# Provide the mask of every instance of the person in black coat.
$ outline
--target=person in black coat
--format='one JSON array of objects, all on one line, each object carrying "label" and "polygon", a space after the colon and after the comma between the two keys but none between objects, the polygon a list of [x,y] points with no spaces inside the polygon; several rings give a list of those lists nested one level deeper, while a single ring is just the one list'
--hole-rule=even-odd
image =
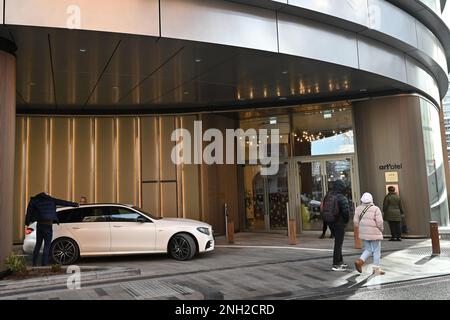
[{"label": "person in black coat", "polygon": [[332,231],[335,239],[334,246],[333,261],[333,265],[332,270],[337,271],[344,271],[347,267],[343,260],[342,252],[342,248],[344,240],[345,234],[345,229],[350,217],[350,208],[348,199],[345,195],[347,188],[346,184],[341,180],[336,180],[333,184],[333,189],[331,193],[337,197],[339,212],[338,219],[329,226]]},{"label": "person in black coat", "polygon": [[36,239],[36,245],[33,254],[33,266],[37,265],[38,256],[43,242],[44,242],[44,247],[42,259],[42,266],[48,265],[49,261],[50,247],[53,236],[53,222],[59,223],[56,211],[56,206],[63,206],[78,207],[79,205],[73,202],[57,199],[52,197],[46,193],[42,192],[30,199],[27,209],[25,221],[25,225],[28,226],[37,220]]}]

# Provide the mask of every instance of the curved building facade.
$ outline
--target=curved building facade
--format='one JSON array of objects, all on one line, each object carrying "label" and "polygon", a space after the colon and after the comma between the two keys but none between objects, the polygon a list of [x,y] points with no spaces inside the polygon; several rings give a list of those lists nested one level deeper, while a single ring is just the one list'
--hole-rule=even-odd
[{"label": "curved building facade", "polygon": [[[395,185],[403,199],[410,233],[427,236],[429,220],[438,220],[443,233],[449,226],[448,200],[441,132],[441,101],[448,89],[448,63],[450,56],[450,31],[441,17],[446,0],[320,0],[130,0],[124,1],[52,0],[7,0],[0,4],[1,68],[0,102],[1,150],[11,150],[1,154],[1,218],[14,235],[4,233],[6,238],[19,242],[23,239],[24,210],[30,196],[42,191],[75,201],[84,195],[92,202],[124,202],[142,206],[158,215],[206,220],[223,233],[225,203],[238,230],[284,230],[289,219],[295,220],[299,231],[321,230],[316,204],[338,178],[347,181],[349,198],[355,205],[361,192],[370,191],[381,206],[387,185]],[[193,129],[198,121],[202,121],[203,129],[278,129],[281,161],[278,175],[261,176],[261,164],[174,164],[170,157],[175,141],[171,141],[171,133],[178,128]],[[9,251],[6,243],[1,252]]]}]

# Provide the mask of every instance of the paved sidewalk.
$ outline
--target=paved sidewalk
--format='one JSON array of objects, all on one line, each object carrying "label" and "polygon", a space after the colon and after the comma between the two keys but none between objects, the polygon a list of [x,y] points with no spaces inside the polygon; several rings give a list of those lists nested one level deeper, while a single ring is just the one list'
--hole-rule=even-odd
[{"label": "paved sidewalk", "polygon": [[137,268],[141,270],[141,276],[94,283],[82,282],[81,290],[52,290],[4,296],[0,288],[0,299],[126,299],[179,299],[183,300],[220,299],[274,299],[305,298],[356,288],[374,288],[389,283],[394,283],[415,279],[440,276],[450,273],[450,241],[441,241],[442,256],[431,258],[431,240],[412,239],[401,242],[382,241],[382,266],[387,272],[386,276],[372,277],[370,264],[366,266],[363,274],[358,274],[353,267],[353,262],[362,251],[353,248],[353,236],[346,237],[344,245],[344,258],[350,266],[347,272],[331,272],[331,261],[333,241],[329,239],[319,240],[316,235],[302,235],[299,239],[299,244],[295,246],[288,246],[286,235],[274,234],[256,234],[242,233],[236,235],[234,244],[228,245],[224,238],[218,238],[216,252],[200,256],[189,262],[177,262],[164,255],[151,255],[131,257],[115,257],[82,259],[79,264],[85,266],[108,266]]}]

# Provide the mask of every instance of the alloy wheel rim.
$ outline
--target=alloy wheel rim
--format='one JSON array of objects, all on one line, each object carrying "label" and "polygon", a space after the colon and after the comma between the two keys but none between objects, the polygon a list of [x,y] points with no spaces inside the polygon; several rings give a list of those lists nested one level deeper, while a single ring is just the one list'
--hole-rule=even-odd
[{"label": "alloy wheel rim", "polygon": [[190,252],[190,248],[189,244],[184,238],[180,237],[173,238],[171,251],[174,257],[178,259],[183,260],[187,258],[189,256]]},{"label": "alloy wheel rim", "polygon": [[55,246],[53,253],[54,260],[60,264],[64,264],[72,261],[75,255],[75,247],[73,243],[69,241],[59,241]]}]

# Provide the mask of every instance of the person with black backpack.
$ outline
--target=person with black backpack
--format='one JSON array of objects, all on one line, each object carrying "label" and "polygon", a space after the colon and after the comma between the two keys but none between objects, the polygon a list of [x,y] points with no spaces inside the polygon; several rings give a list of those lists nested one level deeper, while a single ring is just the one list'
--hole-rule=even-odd
[{"label": "person with black backpack", "polygon": [[42,266],[47,266],[49,262],[50,247],[53,236],[53,223],[58,223],[58,219],[56,211],[56,206],[62,206],[79,207],[78,203],[57,199],[52,197],[46,193],[42,192],[30,199],[27,209],[25,224],[27,227],[33,222],[37,221],[36,238],[36,243],[33,255],[33,266],[37,266],[38,255],[43,242],[44,242],[44,246],[42,260]]},{"label": "person with black backpack", "polygon": [[333,184],[333,190],[329,193],[328,193],[324,199],[322,207],[322,216],[323,220],[331,229],[335,239],[334,245],[333,262],[332,271],[345,271],[348,266],[344,263],[342,253],[342,248],[345,235],[345,228],[349,220],[350,213],[349,210],[349,202],[345,195],[346,187],[345,183],[341,180],[336,180]]}]

